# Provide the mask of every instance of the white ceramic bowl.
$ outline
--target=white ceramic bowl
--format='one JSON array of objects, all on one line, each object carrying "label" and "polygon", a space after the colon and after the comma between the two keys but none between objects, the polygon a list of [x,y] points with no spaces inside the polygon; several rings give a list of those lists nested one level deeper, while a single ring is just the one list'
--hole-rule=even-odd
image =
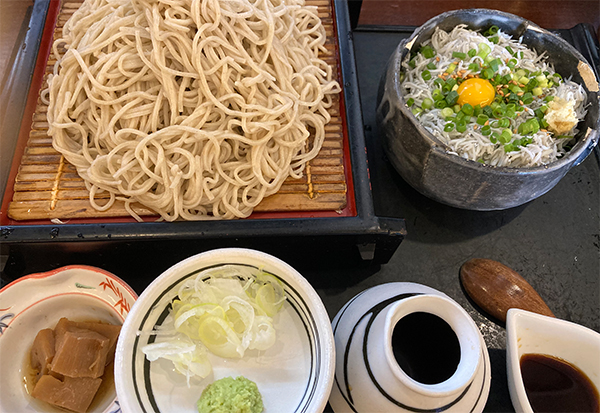
[{"label": "white ceramic bowl", "polygon": [[517,413],[534,413],[527,397],[521,373],[520,360],[524,354],[542,354],[557,357],[577,367],[587,375],[596,388],[600,390],[600,334],[586,327],[567,321],[519,309],[510,309],[507,314],[506,330],[507,334],[507,372],[509,389],[512,403]]},{"label": "white ceramic bowl", "polygon": [[[147,412],[160,412],[197,413],[196,403],[205,387],[215,380],[229,376],[244,376],[257,384],[267,412],[322,412],[326,405],[333,381],[334,369],[334,345],[330,319],[320,298],[308,282],[294,269],[282,261],[270,255],[255,250],[231,248],[210,251],[193,256],[175,265],[162,274],[142,293],[125,322],[117,347],[115,367],[115,378],[118,397],[124,411],[128,413]],[[176,296],[178,287],[184,281],[204,269],[225,264],[241,265],[260,268],[280,279],[284,286],[287,298],[281,310],[273,317],[278,340],[267,351],[248,350],[242,359],[227,359],[210,355],[213,372],[202,380],[194,380],[187,386],[185,377],[173,371],[171,363],[160,360],[148,362],[140,348],[149,341],[149,336],[138,332],[147,332],[161,324],[169,309],[169,305]]]},{"label": "white ceramic bowl", "polygon": [[[53,412],[65,412],[39,401],[28,395],[24,380],[27,370],[29,351],[38,332],[46,328],[54,328],[60,318],[65,317],[75,321],[88,321],[95,320],[121,325],[138,295],[121,279],[110,273],[98,268],[74,265],[60,268],[49,272],[33,274],[17,279],[0,290],[0,412],[6,413]],[[92,403],[89,413],[113,413],[120,412],[114,385],[110,384],[105,392],[100,393]]]},{"label": "white ceramic bowl", "polygon": [[[340,310],[332,322],[336,344],[336,369],[335,382],[329,401],[335,413],[375,413],[434,412],[481,412],[486,403],[490,387],[491,373],[489,356],[482,336],[476,325],[465,310],[446,295],[432,288],[420,284],[404,282],[394,282],[373,287],[357,295]],[[415,346],[420,351],[431,344],[435,347],[420,354],[413,352],[395,353],[400,346],[394,343],[394,336],[406,336],[407,333],[420,340]],[[419,313],[428,313],[427,318],[420,318],[416,325],[402,324],[397,332],[394,328],[409,317]],[[424,361],[434,365],[424,369],[419,368],[415,360]],[[427,370],[434,378],[415,375],[416,370]],[[449,360],[455,361],[444,369],[439,367]],[[431,363],[430,359],[437,358],[436,362]]]}]

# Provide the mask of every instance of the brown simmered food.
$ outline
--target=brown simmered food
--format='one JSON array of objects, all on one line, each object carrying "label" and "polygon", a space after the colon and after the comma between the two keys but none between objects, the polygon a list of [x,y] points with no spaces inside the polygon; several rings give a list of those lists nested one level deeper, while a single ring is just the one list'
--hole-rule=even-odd
[{"label": "brown simmered food", "polygon": [[30,355],[30,362],[33,369],[37,371],[36,382],[31,395],[36,398],[62,408],[77,412],[85,413],[88,409],[102,382],[102,377],[105,372],[105,367],[113,361],[116,344],[121,326],[90,322],[76,322],[63,318],[57,324],[54,330],[50,329],[41,330],[34,341]]},{"label": "brown simmered food", "polygon": [[49,403],[72,411],[85,413],[90,405],[102,381],[102,378],[73,378],[66,376],[61,380],[51,375],[45,375],[40,378],[32,393],[32,396]]},{"label": "brown simmered food", "polygon": [[37,335],[34,341],[31,352],[31,364],[32,368],[38,371],[38,378],[49,373],[49,366],[53,359],[55,352],[55,344],[54,333],[52,329],[42,329]]}]

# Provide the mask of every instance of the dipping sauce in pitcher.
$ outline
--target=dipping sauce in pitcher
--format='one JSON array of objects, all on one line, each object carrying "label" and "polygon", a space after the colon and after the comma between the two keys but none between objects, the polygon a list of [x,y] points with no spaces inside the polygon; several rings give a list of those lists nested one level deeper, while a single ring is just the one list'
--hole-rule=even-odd
[{"label": "dipping sauce in pitcher", "polygon": [[418,382],[425,384],[438,384],[450,378],[455,372],[460,361],[460,347],[458,338],[448,323],[441,318],[433,314],[424,312],[415,312],[402,317],[395,326],[392,337],[393,352],[398,364],[407,375]]}]

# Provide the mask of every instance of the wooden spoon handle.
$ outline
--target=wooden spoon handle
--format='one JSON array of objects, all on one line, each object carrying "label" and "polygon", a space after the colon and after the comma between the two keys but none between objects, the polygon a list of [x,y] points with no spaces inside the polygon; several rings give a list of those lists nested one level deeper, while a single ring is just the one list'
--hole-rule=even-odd
[{"label": "wooden spoon handle", "polygon": [[460,270],[460,276],[464,289],[474,302],[485,311],[502,322],[506,322],[507,311],[511,308],[517,308],[545,315],[554,317],[553,313],[536,291],[522,276],[502,263],[488,259],[475,258],[464,263]]}]

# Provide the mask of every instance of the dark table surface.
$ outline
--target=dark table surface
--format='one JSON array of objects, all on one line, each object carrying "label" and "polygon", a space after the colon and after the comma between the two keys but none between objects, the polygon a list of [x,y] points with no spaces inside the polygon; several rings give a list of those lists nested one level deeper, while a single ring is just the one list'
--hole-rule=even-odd
[{"label": "dark table surface", "polygon": [[[381,265],[346,256],[333,248],[329,259],[311,259],[301,247],[281,254],[281,245],[261,245],[263,251],[275,253],[295,267],[312,283],[323,300],[331,317],[353,296],[367,288],[387,282],[406,281],[422,283],[442,291],[454,299],[469,312],[482,332],[488,348],[492,364],[492,384],[486,412],[513,412],[506,381],[505,330],[502,324],[482,314],[466,297],[459,282],[459,268],[467,259],[479,257],[497,260],[513,268],[529,281],[558,317],[600,331],[600,166],[597,150],[580,165],[574,168],[548,193],[525,205],[504,211],[482,212],[462,210],[442,205],[423,197],[402,180],[387,161],[381,147],[374,114],[377,87],[387,59],[400,40],[411,32],[409,28],[379,31],[359,29],[353,34],[364,124],[376,215],[386,217],[398,217],[406,220],[407,235],[388,263]],[[2,281],[10,281],[13,275],[47,270],[69,264],[95,265],[111,271],[128,281],[138,293],[163,271],[187,256],[188,252],[173,247],[131,248],[132,254],[96,254],[92,244],[82,245],[58,257],[51,253],[20,257],[27,262],[27,268],[5,268]],[[244,240],[235,245],[253,248],[252,240]],[[315,241],[307,237],[306,244]]]},{"label": "dark table surface", "polygon": [[[411,27],[360,27],[353,33],[358,76],[376,214],[381,216],[402,217],[406,220],[407,235],[391,260],[375,272],[348,286],[336,288],[322,288],[318,289],[332,317],[345,302],[364,289],[384,282],[405,281],[422,283],[442,291],[454,299],[469,312],[482,332],[488,348],[492,365],[492,385],[485,412],[513,412],[506,380],[505,325],[481,313],[465,295],[459,280],[459,268],[465,261],[477,257],[497,260],[519,272],[539,293],[557,317],[583,325],[600,332],[600,161],[597,149],[581,164],[573,169],[548,193],[522,206],[502,211],[484,212],[461,210],[434,202],[415,191],[399,176],[385,157],[375,119],[376,96],[379,82],[388,58],[401,40],[410,34]],[[560,34],[569,41],[577,30],[560,30]]]}]

